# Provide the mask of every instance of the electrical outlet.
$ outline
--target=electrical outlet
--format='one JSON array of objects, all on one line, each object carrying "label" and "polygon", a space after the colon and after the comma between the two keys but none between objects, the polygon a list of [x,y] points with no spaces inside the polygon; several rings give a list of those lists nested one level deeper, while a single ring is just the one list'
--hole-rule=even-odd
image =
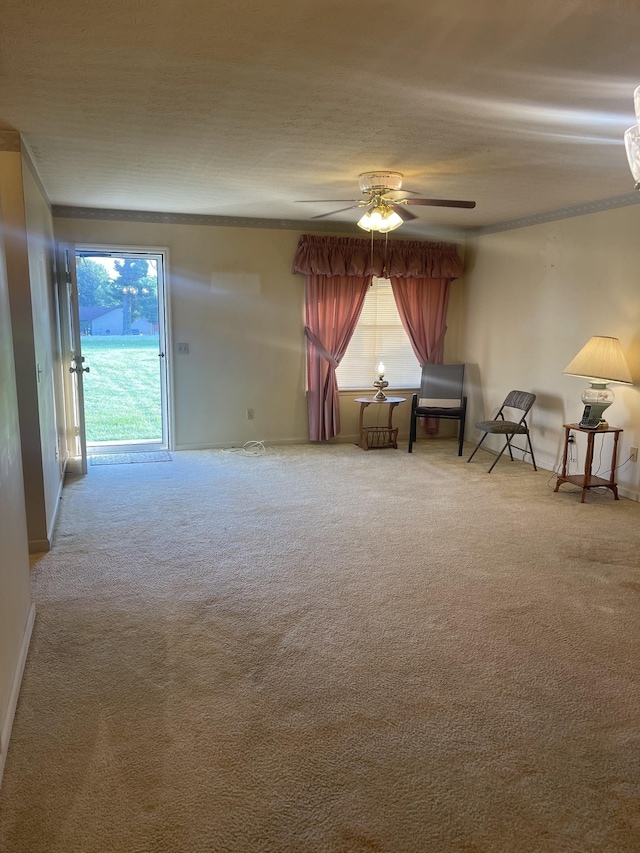
[{"label": "electrical outlet", "polygon": [[633,463],[638,461],[638,447],[633,447],[633,445],[630,449],[630,459]]},{"label": "electrical outlet", "polygon": [[249,420],[253,420],[254,418],[254,412],[253,408],[247,408],[246,411],[246,419]]},{"label": "electrical outlet", "polygon": [[567,439],[568,443],[574,443],[575,441],[575,439],[572,433],[570,433]]},{"label": "electrical outlet", "polygon": [[177,343],[177,350],[178,354],[189,354],[189,344],[187,343]]}]

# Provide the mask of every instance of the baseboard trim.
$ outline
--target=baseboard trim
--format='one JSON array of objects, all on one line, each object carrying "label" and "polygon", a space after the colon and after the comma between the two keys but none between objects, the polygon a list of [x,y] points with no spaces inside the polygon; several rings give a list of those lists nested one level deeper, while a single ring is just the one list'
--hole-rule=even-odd
[{"label": "baseboard trim", "polygon": [[44,539],[36,540],[29,540],[28,547],[29,553],[34,554],[47,552],[51,550],[51,540],[48,538]]},{"label": "baseboard trim", "polygon": [[618,491],[619,495],[628,499],[632,500],[636,502],[640,502],[640,491],[632,489],[628,489],[619,485],[618,486]]},{"label": "baseboard trim", "polygon": [[[175,452],[226,449],[240,448],[247,442],[239,441],[231,441],[222,443],[218,442],[203,444],[179,444],[174,448]],[[266,446],[277,446],[294,445],[309,444],[309,438],[307,436],[298,438],[282,439],[247,439],[247,441],[262,440]]]},{"label": "baseboard trim", "polygon": [[54,538],[56,524],[64,486],[64,474],[61,474],[59,485],[51,518],[47,532],[49,547],[45,550],[50,550],[52,546]]},{"label": "baseboard trim", "polygon": [[22,680],[36,615],[35,604],[32,603],[28,614],[9,696],[8,708],[0,732],[0,786],[1,786],[11,733],[19,696]]}]

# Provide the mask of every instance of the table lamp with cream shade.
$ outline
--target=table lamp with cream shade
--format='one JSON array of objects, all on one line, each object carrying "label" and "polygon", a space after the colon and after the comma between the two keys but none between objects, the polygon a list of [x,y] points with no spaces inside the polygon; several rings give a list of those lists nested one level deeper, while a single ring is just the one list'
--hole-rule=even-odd
[{"label": "table lamp with cream shade", "polygon": [[374,398],[376,401],[385,401],[387,398],[383,390],[389,386],[388,381],[384,380],[385,367],[381,359],[377,366],[376,371],[378,375],[378,379],[371,384],[377,389],[377,393]]},{"label": "table lamp with cream shade", "polygon": [[601,422],[603,413],[614,401],[615,397],[613,391],[608,387],[608,383],[634,384],[618,338],[594,335],[584,346],[564,370],[564,374],[583,377],[589,380],[590,386],[583,391],[581,399],[585,406],[581,425],[596,429]]}]

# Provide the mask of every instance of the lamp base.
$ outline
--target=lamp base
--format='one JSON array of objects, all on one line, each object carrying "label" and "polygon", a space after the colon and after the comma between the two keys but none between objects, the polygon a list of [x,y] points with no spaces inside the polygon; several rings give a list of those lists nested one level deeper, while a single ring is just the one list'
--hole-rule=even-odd
[{"label": "lamp base", "polygon": [[602,381],[591,380],[590,386],[583,391],[581,398],[584,405],[590,407],[588,414],[589,422],[600,421],[605,410],[614,402],[615,398],[613,391]]},{"label": "lamp base", "polygon": [[383,389],[387,387],[389,383],[381,377],[373,383],[373,387],[378,388],[377,393],[373,399],[379,401],[383,401],[387,399],[386,395],[384,393]]}]

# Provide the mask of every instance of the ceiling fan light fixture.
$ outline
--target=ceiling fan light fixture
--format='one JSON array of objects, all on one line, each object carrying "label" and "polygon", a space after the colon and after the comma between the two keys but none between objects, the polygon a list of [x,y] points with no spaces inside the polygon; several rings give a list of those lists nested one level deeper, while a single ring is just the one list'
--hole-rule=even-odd
[{"label": "ceiling fan light fixture", "polygon": [[624,135],[624,142],[629,166],[636,184],[635,185],[636,189],[640,189],[640,127],[636,124],[629,128]]},{"label": "ceiling fan light fixture", "polygon": [[[359,173],[359,183],[364,197],[359,199],[340,199],[306,200],[307,202],[316,203],[332,201],[348,202],[349,206],[311,217],[315,220],[341,213],[346,210],[360,209],[366,211],[356,225],[366,231],[376,231],[387,233],[399,228],[403,223],[418,219],[417,215],[406,208],[405,205],[417,205],[473,209],[477,204],[473,201],[463,201],[439,199],[416,198],[417,193],[413,190],[402,190],[403,174],[395,171],[383,170]],[[411,198],[407,198],[407,193],[411,193]]]},{"label": "ceiling fan light fixture", "polygon": [[384,206],[378,206],[367,212],[356,224],[365,231],[377,231],[381,233],[387,233],[394,230],[404,223],[402,218],[393,210]]},{"label": "ceiling fan light fixture", "polygon": [[383,233],[386,233],[395,230],[403,224],[403,219],[394,211],[392,211],[383,217],[383,221],[381,226],[378,230]]},{"label": "ceiling fan light fixture", "polygon": [[374,220],[373,222],[372,215],[373,211],[367,211],[361,218],[357,223],[358,227],[359,227],[366,231],[377,230],[373,226]]}]

